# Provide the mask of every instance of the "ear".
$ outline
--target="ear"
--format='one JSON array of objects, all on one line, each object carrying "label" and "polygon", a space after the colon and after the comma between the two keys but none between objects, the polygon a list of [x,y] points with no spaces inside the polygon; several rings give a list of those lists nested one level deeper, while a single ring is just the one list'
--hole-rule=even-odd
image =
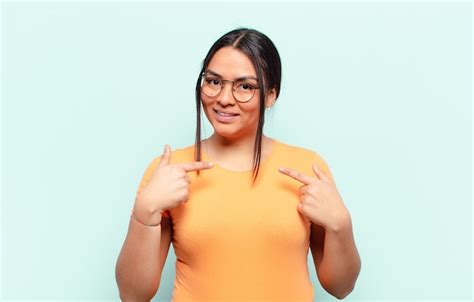
[{"label": "ear", "polygon": [[276,90],[274,87],[273,89],[269,91],[266,97],[265,107],[267,108],[272,107],[276,100]]}]

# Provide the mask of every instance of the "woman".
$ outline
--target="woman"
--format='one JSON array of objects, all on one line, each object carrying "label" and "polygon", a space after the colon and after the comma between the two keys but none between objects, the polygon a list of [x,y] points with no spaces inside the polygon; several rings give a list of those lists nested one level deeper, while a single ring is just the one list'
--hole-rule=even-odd
[{"label": "woman", "polygon": [[177,260],[173,296],[173,302],[192,301],[313,301],[314,293],[307,266],[307,252],[311,248],[315,268],[322,286],[335,297],[343,298],[352,291],[360,270],[360,258],[353,239],[350,215],[339,194],[327,164],[317,152],[287,144],[263,135],[264,112],[274,104],[280,92],[281,66],[279,54],[270,39],[258,30],[239,28],[225,34],[214,43],[203,62],[196,87],[197,120],[200,121],[201,105],[214,130],[212,136],[201,141],[200,122],[197,127],[195,144],[172,152],[167,144],[163,154],[153,159],[144,174],[138,189],[127,236],[116,266],[116,274],[121,300],[150,301],[158,289],[163,268],[172,240]]}]

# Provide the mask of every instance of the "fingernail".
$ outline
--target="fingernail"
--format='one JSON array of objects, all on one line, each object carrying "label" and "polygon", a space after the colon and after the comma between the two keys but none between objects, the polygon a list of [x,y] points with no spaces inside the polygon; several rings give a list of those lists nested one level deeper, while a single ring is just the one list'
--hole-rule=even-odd
[{"label": "fingernail", "polygon": [[210,167],[214,165],[214,163],[213,162],[209,162],[208,165],[209,167],[210,165]]},{"label": "fingernail", "polygon": [[285,172],[285,169],[283,167],[279,167],[279,171],[281,172]]}]

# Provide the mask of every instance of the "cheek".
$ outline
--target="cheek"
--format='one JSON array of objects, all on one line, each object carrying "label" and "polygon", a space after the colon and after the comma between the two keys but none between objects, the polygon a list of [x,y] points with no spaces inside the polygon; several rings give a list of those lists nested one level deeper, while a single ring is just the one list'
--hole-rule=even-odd
[{"label": "cheek", "polygon": [[204,112],[208,113],[206,114],[211,114],[212,108],[212,100],[207,99],[205,98],[201,98],[201,106]]},{"label": "cheek", "polygon": [[243,116],[248,120],[254,119],[258,119],[259,109],[258,103],[245,103],[247,104],[243,104],[240,106],[242,115]]},{"label": "cheek", "polygon": [[210,99],[210,98],[206,96],[201,93],[201,104],[205,106],[210,104],[212,103],[212,99]]}]

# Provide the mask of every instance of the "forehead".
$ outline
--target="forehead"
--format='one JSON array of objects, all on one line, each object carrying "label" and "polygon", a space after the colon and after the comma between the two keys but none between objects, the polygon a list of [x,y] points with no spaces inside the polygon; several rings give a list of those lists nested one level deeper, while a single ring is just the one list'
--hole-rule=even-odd
[{"label": "forehead", "polygon": [[209,63],[207,68],[217,73],[223,77],[226,78],[232,79],[245,76],[252,76],[256,78],[256,72],[251,60],[242,52],[231,47],[223,47],[216,52]]}]

